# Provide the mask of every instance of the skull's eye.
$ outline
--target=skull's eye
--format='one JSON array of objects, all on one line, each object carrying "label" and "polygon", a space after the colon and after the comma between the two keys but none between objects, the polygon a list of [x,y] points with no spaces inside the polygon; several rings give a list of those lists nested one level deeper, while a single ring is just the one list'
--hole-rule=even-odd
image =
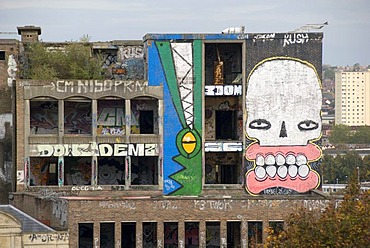
[{"label": "skull's eye", "polygon": [[271,123],[268,121],[264,119],[258,119],[251,121],[249,124],[249,128],[254,129],[263,130],[267,130],[271,127]]},{"label": "skull's eye", "polygon": [[298,125],[298,129],[301,131],[307,131],[314,130],[318,128],[318,123],[315,122],[311,120],[303,120],[305,121],[301,121]]}]

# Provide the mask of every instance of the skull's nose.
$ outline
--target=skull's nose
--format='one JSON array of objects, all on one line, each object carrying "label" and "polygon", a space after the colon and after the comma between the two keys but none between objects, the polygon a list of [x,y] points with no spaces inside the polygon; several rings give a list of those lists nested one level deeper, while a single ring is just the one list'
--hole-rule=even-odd
[{"label": "skull's nose", "polygon": [[285,125],[285,121],[282,122],[280,133],[279,136],[281,138],[287,137],[287,133]]}]

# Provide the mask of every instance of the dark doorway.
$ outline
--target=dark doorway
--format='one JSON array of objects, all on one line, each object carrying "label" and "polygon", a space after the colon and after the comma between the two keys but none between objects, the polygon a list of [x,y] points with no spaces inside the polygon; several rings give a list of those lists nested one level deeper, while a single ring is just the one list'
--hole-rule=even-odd
[{"label": "dark doorway", "polygon": [[241,247],[241,222],[237,221],[233,222],[227,222],[227,247],[230,248],[237,247]]}]

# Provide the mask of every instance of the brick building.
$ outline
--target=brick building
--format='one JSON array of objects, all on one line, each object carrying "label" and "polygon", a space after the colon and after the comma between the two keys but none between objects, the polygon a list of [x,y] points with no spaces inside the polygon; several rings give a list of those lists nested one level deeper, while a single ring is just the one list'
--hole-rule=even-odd
[{"label": "brick building", "polygon": [[[266,227],[281,229],[288,214],[302,207],[323,209],[329,200],[321,191],[321,176],[319,165],[322,154],[319,143],[321,135],[321,87],[322,33],[225,33],[221,34],[146,34],[142,41],[90,42],[92,54],[99,53],[105,57],[104,66],[110,69],[106,80],[90,80],[68,79],[50,81],[15,78],[16,156],[14,166],[17,177],[16,187],[10,197],[12,205],[59,231],[69,231],[69,247],[252,247],[266,238]],[[22,66],[21,53],[14,58],[17,65]],[[29,30],[20,28],[20,34],[30,35]],[[47,44],[50,48],[61,47],[61,44]],[[33,31],[40,34],[37,28]]]}]

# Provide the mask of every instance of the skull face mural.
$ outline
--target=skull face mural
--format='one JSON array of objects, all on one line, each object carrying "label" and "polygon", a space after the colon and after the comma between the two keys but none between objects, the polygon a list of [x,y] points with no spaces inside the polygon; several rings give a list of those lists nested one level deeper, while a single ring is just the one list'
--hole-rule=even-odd
[{"label": "skull face mural", "polygon": [[260,62],[252,71],[248,80],[246,99],[247,118],[246,131],[250,143],[246,149],[246,158],[252,166],[246,173],[246,190],[252,194],[258,194],[267,189],[274,188],[282,188],[302,193],[318,187],[320,182],[320,174],[311,167],[311,163],[318,160],[321,156],[321,149],[312,142],[318,140],[321,136],[321,83],[314,67],[309,63],[295,59],[285,58],[274,58]]}]

